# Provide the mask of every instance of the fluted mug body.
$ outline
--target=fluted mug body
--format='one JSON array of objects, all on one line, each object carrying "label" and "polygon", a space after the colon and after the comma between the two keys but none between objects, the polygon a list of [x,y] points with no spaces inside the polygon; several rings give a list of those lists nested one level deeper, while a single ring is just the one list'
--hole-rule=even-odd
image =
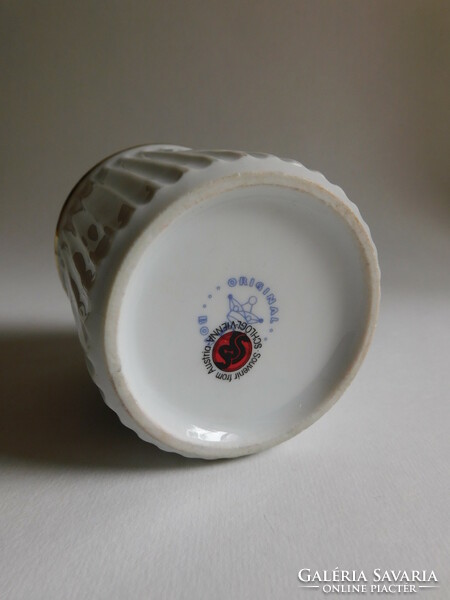
[{"label": "fluted mug body", "polygon": [[69,195],[58,221],[55,246],[59,273],[71,304],[90,374],[109,407],[144,440],[183,455],[206,458],[232,457],[256,452],[292,437],[317,419],[338,399],[355,375],[367,351],[375,327],[379,300],[379,272],[376,251],[367,227],[357,209],[340,188],[295,161],[264,154],[217,150],[199,151],[172,145],[146,145],[122,151],[102,161],[84,176]]}]

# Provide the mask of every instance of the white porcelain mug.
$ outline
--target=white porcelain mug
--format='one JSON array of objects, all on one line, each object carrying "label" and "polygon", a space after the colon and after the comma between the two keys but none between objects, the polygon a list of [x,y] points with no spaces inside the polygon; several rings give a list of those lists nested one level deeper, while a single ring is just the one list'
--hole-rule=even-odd
[{"label": "white porcelain mug", "polygon": [[144,440],[186,456],[209,458],[235,457],[268,448],[300,432],[330,408],[353,379],[369,347],[377,317],[380,293],[377,254],[369,232],[357,209],[340,188],[295,161],[259,153],[199,150],[169,145],[146,145],[122,151],[102,161],[84,176],[70,194],[62,210],[57,227],[55,248],[60,276],[71,303],[88,368],[107,405]]}]

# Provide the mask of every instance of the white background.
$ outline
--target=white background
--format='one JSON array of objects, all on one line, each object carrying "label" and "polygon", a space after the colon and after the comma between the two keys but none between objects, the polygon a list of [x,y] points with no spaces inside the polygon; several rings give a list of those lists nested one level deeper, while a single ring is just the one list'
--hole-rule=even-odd
[{"label": "white background", "polygon": [[[321,591],[299,589],[298,569],[435,569],[440,589],[423,591],[414,597],[433,600],[450,598],[449,443],[450,391],[450,164],[450,9],[446,1],[237,1],[5,1],[0,4],[1,115],[0,408],[0,598],[48,600],[149,598],[294,599],[322,598]],[[368,357],[351,387],[333,409],[301,436],[261,455],[227,462],[205,463],[163,453],[135,438],[104,405],[88,376],[74,332],[69,305],[57,278],[52,253],[53,233],[60,207],[77,178],[104,156],[124,147],[157,141],[200,147],[234,148],[292,156],[342,186],[368,222],[379,250],[382,273],[382,304],[378,329]]]}]

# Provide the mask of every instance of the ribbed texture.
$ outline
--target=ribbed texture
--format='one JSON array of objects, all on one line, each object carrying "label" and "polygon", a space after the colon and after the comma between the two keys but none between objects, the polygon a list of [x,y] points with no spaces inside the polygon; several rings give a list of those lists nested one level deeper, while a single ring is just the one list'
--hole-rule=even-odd
[{"label": "ribbed texture", "polygon": [[[114,268],[106,264],[106,258],[120,229],[125,229],[130,220],[144,212],[150,203],[161,190],[177,184],[187,175],[207,171],[219,163],[223,164],[225,173],[230,173],[229,164],[233,173],[279,171],[287,176],[293,175],[330,192],[349,208],[370,239],[370,231],[362,219],[358,209],[346,196],[342,189],[329,183],[319,172],[308,170],[296,160],[279,158],[269,154],[224,150],[194,150],[173,146],[141,146],[120,153],[105,160],[87,174],[78,184],[70,195],[62,211],[57,229],[56,252],[61,279],[71,301],[80,339],[86,354],[88,369],[107,405],[115,411],[123,423],[134,430],[141,438],[169,451],[175,451],[140,428],[115,393],[110,389],[108,393],[102,356],[94,353],[94,343],[98,345],[99,340],[91,339],[91,325],[87,320],[92,309],[91,300],[101,268]],[[206,174],[199,180],[204,182],[223,175],[219,169],[210,175]],[[195,452],[186,452],[186,456],[197,456]],[[376,263],[376,249],[373,247]]]}]

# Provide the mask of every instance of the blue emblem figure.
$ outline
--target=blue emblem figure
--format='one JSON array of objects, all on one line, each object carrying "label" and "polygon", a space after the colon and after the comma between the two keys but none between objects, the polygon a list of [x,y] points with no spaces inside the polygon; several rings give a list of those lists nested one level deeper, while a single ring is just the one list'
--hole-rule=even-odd
[{"label": "blue emblem figure", "polygon": [[234,298],[232,294],[228,294],[229,306],[229,311],[227,315],[227,320],[230,321],[236,320],[244,322],[248,324],[262,323],[263,319],[254,314],[253,311],[254,306],[257,302],[257,298],[254,296],[250,296],[246,302],[242,304]]}]

